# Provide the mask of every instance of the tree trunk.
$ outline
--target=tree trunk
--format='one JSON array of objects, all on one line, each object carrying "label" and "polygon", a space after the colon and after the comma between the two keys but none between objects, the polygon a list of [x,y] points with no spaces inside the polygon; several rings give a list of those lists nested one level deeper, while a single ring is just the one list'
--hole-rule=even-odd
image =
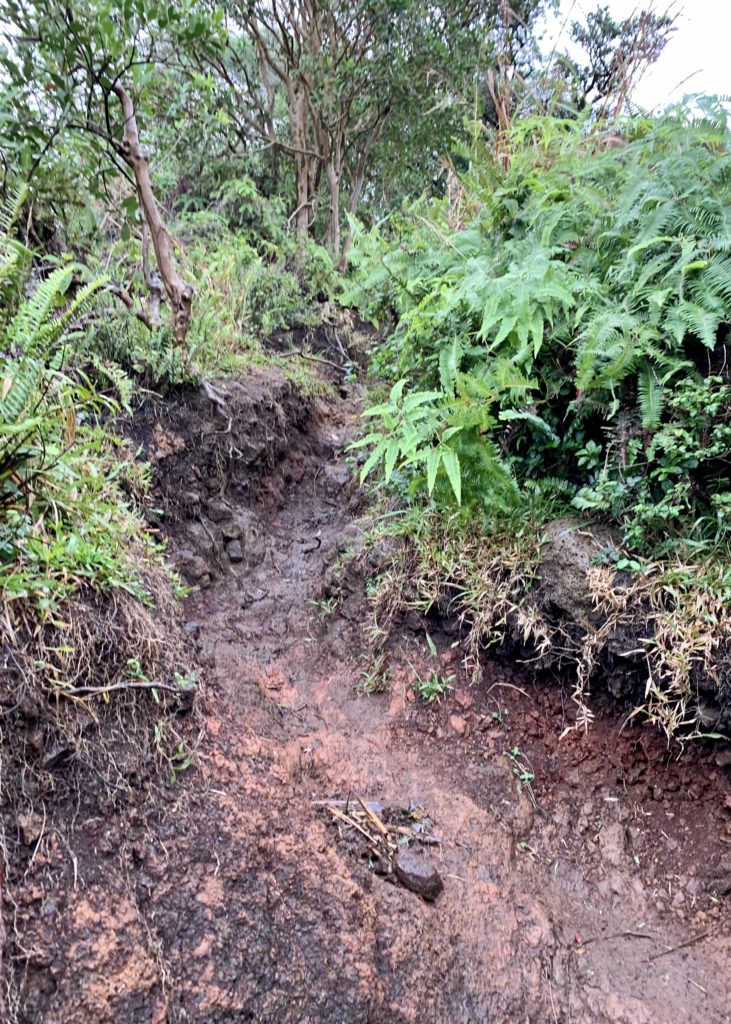
[{"label": "tree trunk", "polygon": [[173,330],[176,341],[183,347],[189,325],[192,300],[194,292],[192,285],[184,283],[177,270],[172,254],[169,235],[160,213],[151,184],[148,160],[140,144],[134,104],[121,83],[117,82],[112,88],[121,104],[124,116],[124,140],[121,151],[122,156],[134,175],[141,210],[150,233],[159,273],[171,305]]},{"label": "tree trunk", "polygon": [[333,163],[329,161],[326,168],[330,193],[330,221],[327,233],[327,240],[334,262],[338,260],[340,253],[341,240],[340,231],[340,177]]},{"label": "tree trunk", "polygon": [[311,176],[310,159],[307,153],[307,107],[305,91],[301,83],[297,83],[290,89],[290,119],[295,156],[296,196],[295,222],[298,251],[302,254],[309,230],[311,200],[310,177]]}]

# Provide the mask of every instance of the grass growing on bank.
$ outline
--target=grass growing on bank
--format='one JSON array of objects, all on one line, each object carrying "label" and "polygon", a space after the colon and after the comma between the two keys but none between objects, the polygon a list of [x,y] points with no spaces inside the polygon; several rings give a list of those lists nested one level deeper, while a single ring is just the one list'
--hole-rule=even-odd
[{"label": "grass growing on bank", "polygon": [[492,646],[506,645],[529,664],[571,674],[576,727],[585,728],[592,721],[591,696],[602,677],[604,660],[612,661],[618,639],[631,659],[626,662],[626,695],[635,697],[634,715],[663,729],[669,738],[685,739],[700,736],[718,738],[718,703],[723,708],[720,729],[729,730],[727,676],[731,653],[731,570],[714,560],[692,563],[679,560],[644,561],[639,572],[628,570],[622,551],[599,554],[585,576],[587,605],[596,615],[572,622],[556,615],[541,583],[546,524],[535,520],[491,530],[457,512],[446,518],[434,510],[414,509],[376,521],[369,542],[388,554],[369,594],[374,617],[369,640],[379,659],[379,678],[388,671],[382,650],[395,616],[410,611],[458,619],[465,632],[465,667],[475,683],[480,680],[482,651]]},{"label": "grass growing on bank", "polygon": [[105,282],[102,278],[84,281],[84,269],[66,260],[42,278],[32,276],[32,255],[11,236],[12,221],[24,198],[21,193],[3,214],[0,250],[4,288],[2,314],[5,341],[0,354],[0,633],[8,677],[57,695],[82,696],[90,686],[98,692],[121,686],[129,659],[136,659],[153,676],[162,668],[163,626],[154,627],[151,607],[164,619],[160,605],[170,603],[174,582],[163,566],[159,547],[143,523],[141,504],[149,479],[130,448],[115,438],[106,425],[128,396],[104,391],[93,380],[103,366],[87,349],[87,324]]},{"label": "grass growing on bank", "polygon": [[[94,350],[146,387],[157,389],[226,377],[241,377],[257,367],[276,365],[304,394],[314,396],[328,391],[316,370],[316,337],[323,320],[341,317],[335,301],[343,287],[327,250],[310,239],[301,253],[290,231],[281,202],[261,196],[249,179],[227,181],[226,188],[203,209],[180,212],[171,224],[183,276],[196,289],[184,352],[175,342],[165,317],[160,327],[151,332],[109,294],[101,298],[104,313],[95,329]],[[143,254],[142,238],[137,232],[109,239],[106,253],[89,253],[90,265],[107,268],[114,280],[138,281]]]}]

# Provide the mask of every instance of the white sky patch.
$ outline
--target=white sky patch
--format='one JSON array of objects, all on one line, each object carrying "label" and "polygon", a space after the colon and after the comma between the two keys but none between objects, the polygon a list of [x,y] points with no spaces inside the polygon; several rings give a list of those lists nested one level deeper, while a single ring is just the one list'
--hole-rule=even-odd
[{"label": "white sky patch", "polygon": [[[685,94],[698,93],[731,96],[731,59],[728,52],[731,39],[731,0],[676,0],[670,10],[678,13],[675,32],[658,62],[648,70],[633,95],[634,103],[650,111],[661,110],[670,104],[680,101]],[[584,20],[586,14],[600,6],[608,6],[613,17],[619,21],[645,6],[663,13],[670,5],[666,3],[640,3],[636,0],[605,0],[601,3],[594,0],[562,0],[560,16],[550,18],[543,46],[544,51],[549,53],[557,43],[557,50],[568,49],[568,35],[572,20]]]}]

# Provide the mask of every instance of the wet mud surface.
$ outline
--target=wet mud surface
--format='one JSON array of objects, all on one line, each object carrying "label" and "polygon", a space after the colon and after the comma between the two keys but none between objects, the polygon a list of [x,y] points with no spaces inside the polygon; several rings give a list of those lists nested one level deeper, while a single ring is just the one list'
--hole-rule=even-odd
[{"label": "wet mud surface", "polygon": [[[363,589],[352,588],[339,603],[324,598],[334,565],[363,543],[357,495],[341,453],[354,429],[356,403],[320,404],[307,415],[284,382],[261,379],[225,396],[226,408],[200,405],[189,418],[182,408],[141,429],[157,446],[157,473],[175,557],[202,585],[185,603],[186,626],[205,680],[196,764],[160,797],[153,789],[105,804],[91,794],[75,806],[74,828],[32,860],[15,892],[13,919],[24,945],[15,949],[15,1019],[25,1022],[235,1022],[337,1024],[517,1024],[725,1022],[731,1019],[731,804],[728,767],[715,747],[669,752],[661,735],[624,722],[609,705],[590,731],[559,737],[572,716],[558,685],[535,680],[528,668],[494,656],[486,661],[483,683],[471,688],[462,670],[459,635],[447,624],[410,622],[394,629],[390,639],[390,692],[360,696],[368,612]],[[434,839],[424,850],[444,889],[429,901],[382,872],[362,835],[322,807],[347,807],[359,798],[376,804],[390,822],[411,806],[424,809]],[[430,706],[417,697],[418,679],[433,669],[427,627],[451,690]],[[234,426],[244,407],[254,408],[248,433]]]}]

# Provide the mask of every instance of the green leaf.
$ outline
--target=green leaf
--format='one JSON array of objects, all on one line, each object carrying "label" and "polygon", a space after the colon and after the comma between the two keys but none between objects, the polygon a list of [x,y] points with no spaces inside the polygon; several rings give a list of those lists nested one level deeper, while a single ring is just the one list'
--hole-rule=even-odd
[{"label": "green leaf", "polygon": [[461,504],[461,471],[459,459],[456,453],[451,449],[447,447],[441,447],[442,463],[447,474],[453,492],[458,504]]},{"label": "green leaf", "polygon": [[442,457],[442,449],[438,447],[427,449],[426,457],[427,477],[427,483],[428,493],[432,494],[434,488],[439,467]]},{"label": "green leaf", "polygon": [[514,410],[504,410],[499,413],[499,419],[505,421],[516,421],[520,420],[525,421],[531,424],[548,436],[554,443],[559,443],[560,439],[546,422],[542,418],[535,414],[526,411]]},{"label": "green leaf", "polygon": [[663,397],[663,390],[653,368],[650,364],[646,364],[641,368],[638,380],[638,389],[643,429],[648,430],[655,430],[659,424],[663,409],[664,402]]},{"label": "green leaf", "polygon": [[390,393],[389,400],[391,406],[396,406],[408,381],[404,378],[396,382],[392,388]]},{"label": "green leaf", "polygon": [[384,465],[384,474],[385,482],[388,483],[392,476],[395,465],[399,455],[400,448],[399,441],[391,438],[386,446]]},{"label": "green leaf", "polygon": [[413,392],[407,395],[402,404],[403,411],[407,413],[411,412],[427,403],[435,401],[443,396],[441,391],[426,391],[424,392]]},{"label": "green leaf", "polygon": [[459,365],[461,358],[461,346],[458,339],[454,339],[451,344],[440,352],[439,361],[439,371],[441,387],[446,395],[454,396],[455,387]]},{"label": "green leaf", "polygon": [[366,461],[360,473],[360,482],[363,483],[369,474],[384,454],[388,441],[383,439],[376,447]]}]

